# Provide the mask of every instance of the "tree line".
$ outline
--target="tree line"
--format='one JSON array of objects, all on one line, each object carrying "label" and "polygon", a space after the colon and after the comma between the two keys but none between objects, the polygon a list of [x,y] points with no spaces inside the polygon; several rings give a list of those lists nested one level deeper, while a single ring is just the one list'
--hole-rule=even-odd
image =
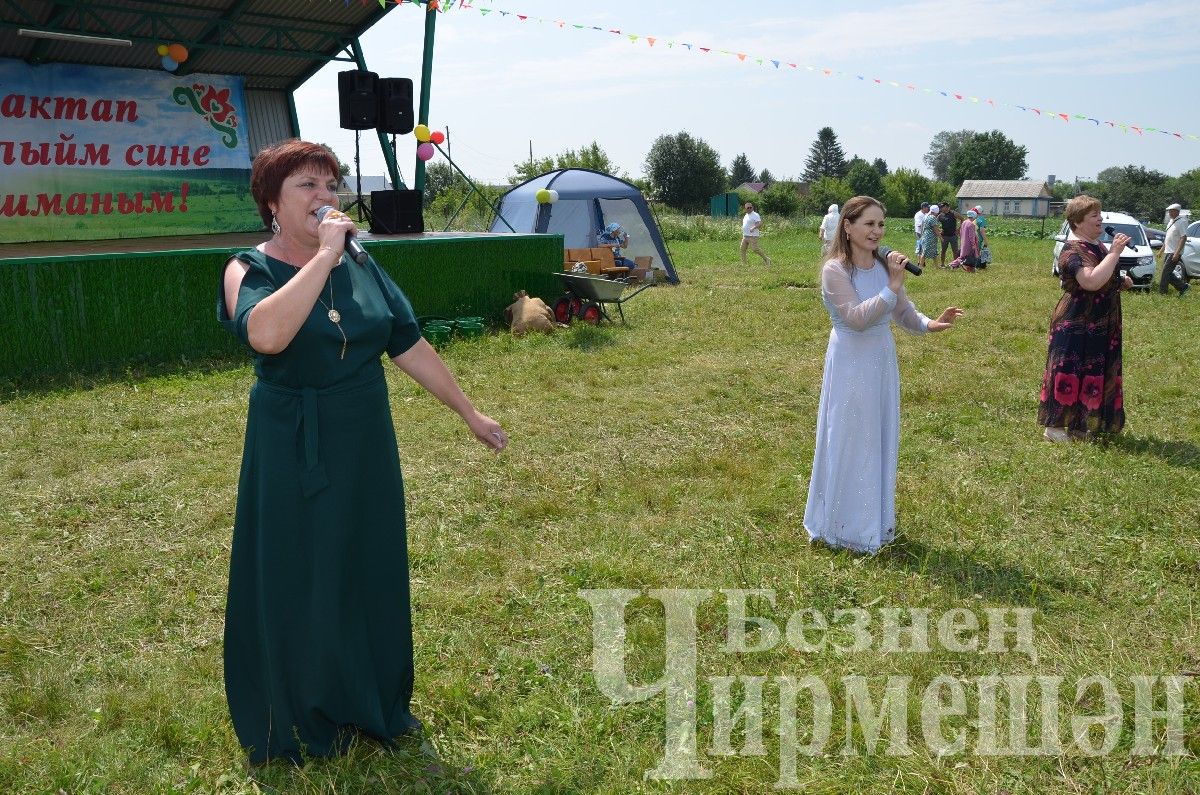
[{"label": "tree line", "polygon": [[[757,181],[767,185],[761,193],[743,191],[743,199],[752,199],[766,213],[788,215],[822,215],[829,204],[841,204],[855,194],[879,197],[892,215],[912,215],[923,201],[954,204],[958,186],[966,179],[1016,180],[1026,178],[1028,150],[997,130],[985,131],[961,130],[936,133],[923,160],[933,178],[907,167],[891,169],[883,158],[847,157],[832,127],[823,127],[811,145],[800,177],[777,179],[766,168],[756,172],[746,152],[736,154],[726,168],[713,146],[687,132],[660,135],[651,145],[644,162],[645,178],[629,180],[664,205],[686,213],[707,213],[711,197]],[[1142,219],[1156,219],[1172,200],[1194,207],[1200,200],[1200,167],[1175,177],[1135,165],[1106,168],[1093,181],[1055,183],[1051,191],[1060,202],[1084,191],[1101,199],[1107,209],[1127,211]],[[556,168],[588,168],[628,180],[595,140],[577,150],[567,150],[552,157],[533,158],[514,164],[509,183],[514,185]],[[443,164],[431,164],[427,171],[426,204],[452,205],[465,198],[465,188]]]}]

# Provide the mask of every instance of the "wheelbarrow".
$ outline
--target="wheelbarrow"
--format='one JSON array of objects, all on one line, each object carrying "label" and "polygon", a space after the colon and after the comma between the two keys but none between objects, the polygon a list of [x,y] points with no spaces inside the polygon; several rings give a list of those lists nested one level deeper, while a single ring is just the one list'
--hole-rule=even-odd
[{"label": "wheelbarrow", "polygon": [[604,307],[607,303],[616,305],[622,324],[626,323],[623,312],[622,305],[653,284],[645,284],[622,298],[623,291],[630,286],[628,281],[608,279],[573,273],[559,272],[555,274],[563,280],[566,293],[553,304],[553,311],[556,321],[563,324],[570,323],[573,318],[595,325],[599,323],[602,318],[614,322]]}]

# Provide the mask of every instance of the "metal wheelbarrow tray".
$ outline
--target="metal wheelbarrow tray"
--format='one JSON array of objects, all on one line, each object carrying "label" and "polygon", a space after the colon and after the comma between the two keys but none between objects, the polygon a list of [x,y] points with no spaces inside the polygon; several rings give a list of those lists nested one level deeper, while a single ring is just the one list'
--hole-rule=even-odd
[{"label": "metal wheelbarrow tray", "polygon": [[568,323],[574,318],[597,325],[601,318],[614,322],[610,315],[603,309],[605,304],[615,304],[622,324],[626,323],[621,305],[630,300],[643,290],[654,285],[645,284],[622,298],[622,294],[629,285],[628,281],[614,280],[567,272],[555,272],[564,283],[566,294],[554,302],[553,309],[556,321],[560,323]]}]

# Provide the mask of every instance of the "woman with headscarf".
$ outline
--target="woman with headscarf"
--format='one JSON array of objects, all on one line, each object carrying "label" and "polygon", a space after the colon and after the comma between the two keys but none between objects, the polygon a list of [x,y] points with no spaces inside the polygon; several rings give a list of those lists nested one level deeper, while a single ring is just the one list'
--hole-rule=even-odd
[{"label": "woman with headscarf", "polygon": [[838,225],[840,217],[839,206],[836,203],[829,205],[828,210],[821,222],[819,229],[819,236],[822,243],[822,256],[826,256],[830,250]]},{"label": "woman with headscarf", "polygon": [[968,210],[960,228],[960,255],[947,266],[952,269],[962,268],[968,272],[974,272],[979,260],[979,241],[978,232],[975,222],[977,215],[976,210]]},{"label": "woman with headscarf", "polygon": [[938,233],[939,225],[938,221],[939,205],[933,204],[922,222],[921,235],[918,242],[918,266],[924,269],[927,260],[931,261],[937,257],[938,243]]}]

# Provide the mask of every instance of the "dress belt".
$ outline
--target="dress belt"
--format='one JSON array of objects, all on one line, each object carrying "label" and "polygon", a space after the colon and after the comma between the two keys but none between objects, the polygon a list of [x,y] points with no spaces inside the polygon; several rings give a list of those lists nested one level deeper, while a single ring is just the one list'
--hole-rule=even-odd
[{"label": "dress belt", "polygon": [[274,382],[258,379],[256,386],[277,394],[300,398],[300,409],[297,415],[297,431],[303,433],[305,461],[300,476],[301,494],[306,498],[313,496],[329,485],[325,467],[320,457],[318,428],[319,416],[317,400],[318,396],[342,395],[365,391],[385,379],[381,368],[377,373],[370,374],[367,378],[320,389],[312,387],[293,388]]}]

